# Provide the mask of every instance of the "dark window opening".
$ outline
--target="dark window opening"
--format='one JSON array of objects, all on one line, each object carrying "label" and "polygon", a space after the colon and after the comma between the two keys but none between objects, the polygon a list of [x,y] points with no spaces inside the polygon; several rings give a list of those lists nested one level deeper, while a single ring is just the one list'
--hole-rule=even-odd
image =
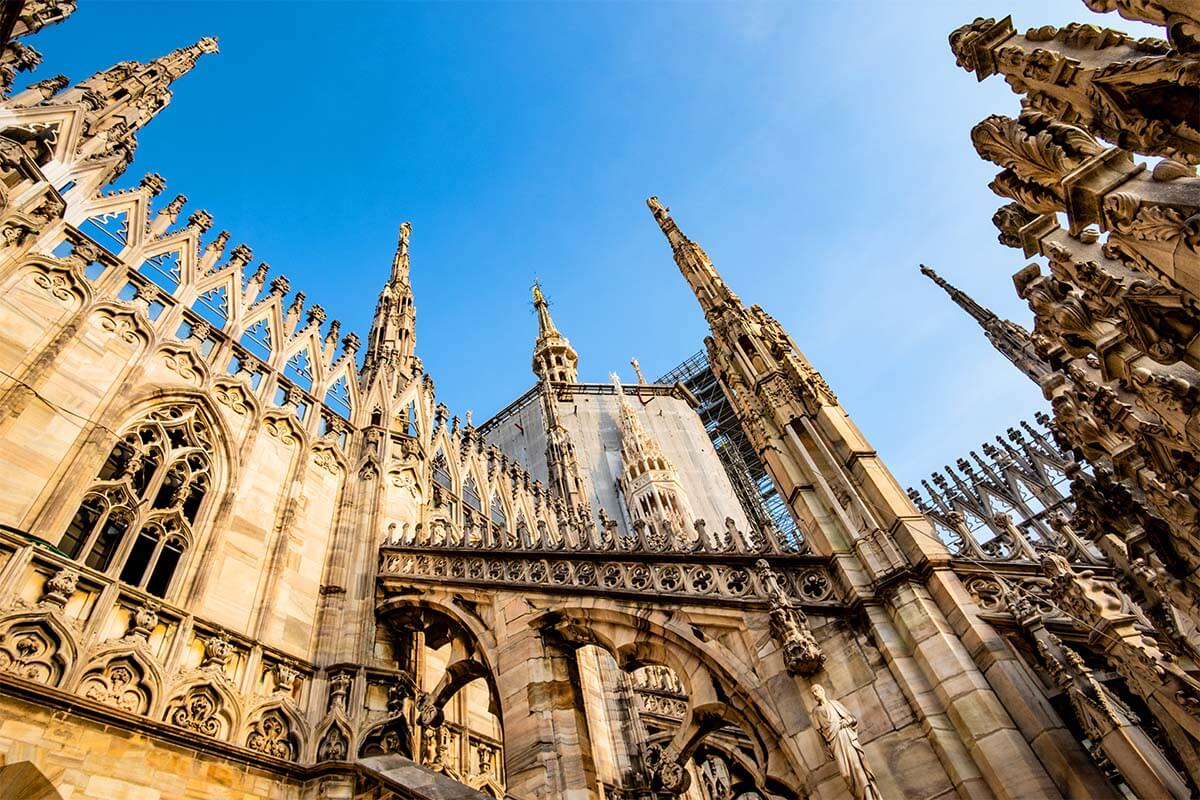
[{"label": "dark window opening", "polygon": [[118,546],[126,531],[128,522],[122,518],[110,518],[97,538],[85,562],[89,567],[102,571],[106,570],[109,566]]},{"label": "dark window opening", "polygon": [[182,549],[174,543],[167,543],[162,550],[146,585],[147,592],[159,597],[165,596],[176,568],[182,556]]}]

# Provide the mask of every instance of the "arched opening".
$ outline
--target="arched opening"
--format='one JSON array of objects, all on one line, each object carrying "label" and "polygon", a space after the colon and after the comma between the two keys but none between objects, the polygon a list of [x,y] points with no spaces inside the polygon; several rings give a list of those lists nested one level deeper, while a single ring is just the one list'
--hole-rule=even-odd
[{"label": "arched opening", "polygon": [[396,605],[382,612],[390,645],[400,673],[402,686],[388,693],[387,709],[393,729],[406,731],[407,742],[359,755],[368,756],[397,751],[443,775],[497,797],[504,796],[505,788],[503,735],[499,698],[493,674],[472,632],[452,614],[426,605]]},{"label": "arched opening", "polygon": [[[746,697],[745,687],[736,685],[737,656],[696,646],[691,636],[672,628],[667,620],[657,622],[603,609],[562,609],[549,615],[545,624],[572,643],[578,668],[593,763],[598,781],[616,794],[656,793],[696,800],[708,800],[702,789],[705,767],[715,791],[725,785],[732,792],[721,800],[794,800],[800,796],[802,781],[783,755],[776,752],[780,726]],[[717,765],[711,758],[720,754],[728,781],[715,781]]]},{"label": "arched opening", "polygon": [[0,797],[11,798],[22,798],[22,800],[63,800],[61,795],[35,765],[27,760],[0,766]]}]

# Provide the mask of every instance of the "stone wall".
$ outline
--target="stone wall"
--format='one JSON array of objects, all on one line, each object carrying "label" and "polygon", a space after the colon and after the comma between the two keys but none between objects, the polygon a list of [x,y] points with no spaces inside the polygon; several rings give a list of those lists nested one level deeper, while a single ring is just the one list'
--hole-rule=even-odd
[{"label": "stone wall", "polygon": [[[746,516],[698,415],[684,399],[657,390],[638,401],[639,386],[628,386],[626,392],[644,427],[658,442],[665,456],[675,467],[694,514],[713,530],[724,528],[726,518],[732,518],[739,531],[749,527]],[[571,392],[570,386],[560,386],[555,408],[575,447],[580,468],[590,485],[590,501],[596,514],[601,508],[616,522],[622,534],[630,531],[629,516],[616,485],[622,469],[618,400],[609,385],[585,385],[590,391]],[[486,428],[486,439],[544,483],[548,481],[545,426],[541,401],[534,400],[506,419]]]},{"label": "stone wall", "polygon": [[163,800],[186,797],[198,800],[306,800],[317,797],[317,789],[311,781],[290,780],[214,756],[200,743],[193,747],[178,746],[147,734],[89,720],[9,696],[0,696],[0,758],[3,764],[31,761],[54,785],[65,800]]}]

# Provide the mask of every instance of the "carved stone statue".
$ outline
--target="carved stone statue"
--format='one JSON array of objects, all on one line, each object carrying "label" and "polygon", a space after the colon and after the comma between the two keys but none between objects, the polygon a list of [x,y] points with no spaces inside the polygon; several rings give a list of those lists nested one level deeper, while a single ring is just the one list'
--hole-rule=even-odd
[{"label": "carved stone statue", "polygon": [[350,676],[345,672],[334,674],[330,679],[329,698],[329,705],[331,710],[335,709],[345,713],[347,709],[347,697],[350,687]]},{"label": "carved stone statue", "polygon": [[764,558],[756,562],[760,582],[770,603],[770,623],[772,635],[780,644],[789,674],[798,675],[812,675],[822,668],[825,657],[808,627],[806,615],[796,606],[782,585],[778,575]]},{"label": "carved stone statue", "polygon": [[865,754],[857,734],[857,720],[840,702],[828,698],[823,686],[815,683],[810,690],[817,704],[812,712],[813,725],[821,736],[826,751],[835,762],[856,800],[883,800],[874,777],[866,762]]}]

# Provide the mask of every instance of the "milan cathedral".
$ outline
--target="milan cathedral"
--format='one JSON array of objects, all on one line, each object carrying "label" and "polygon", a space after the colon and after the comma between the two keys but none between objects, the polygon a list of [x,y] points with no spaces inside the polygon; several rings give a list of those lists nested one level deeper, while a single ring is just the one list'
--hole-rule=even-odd
[{"label": "milan cathedral", "polygon": [[1200,794],[1200,146],[1200,0],[1084,0],[1089,8],[1161,27],[1164,39],[1137,39],[1095,23],[1017,30],[1011,19],[975,19],[948,36],[956,64],[982,80],[999,73],[1019,97],[1018,116],[991,115],[969,131],[979,156],[996,164],[999,239],[1031,262],[1014,261],[1014,288],[1034,312],[1032,331],[997,317],[928,267],[920,268],[1043,393],[1050,407],[904,491],[823,377],[769,311],[745,303],[668,207],[650,196],[646,224],[654,224],[711,329],[703,352],[659,380],[595,382],[535,285],[531,389],[486,422],[451,414],[417,354],[409,224],[405,221],[366,337],[347,331],[200,210],[148,173],[134,189],[111,188],[133,163],[138,132],[170,104],[173,83],[219,50],[210,37],[146,63],[125,61],[75,84],[58,74],[14,91],[18,76],[40,66],[41,55],[21,40],[73,13],[74,0],[25,0],[0,10],[0,470],[0,797],[36,800],[466,800],[808,800],[1192,797]]}]

